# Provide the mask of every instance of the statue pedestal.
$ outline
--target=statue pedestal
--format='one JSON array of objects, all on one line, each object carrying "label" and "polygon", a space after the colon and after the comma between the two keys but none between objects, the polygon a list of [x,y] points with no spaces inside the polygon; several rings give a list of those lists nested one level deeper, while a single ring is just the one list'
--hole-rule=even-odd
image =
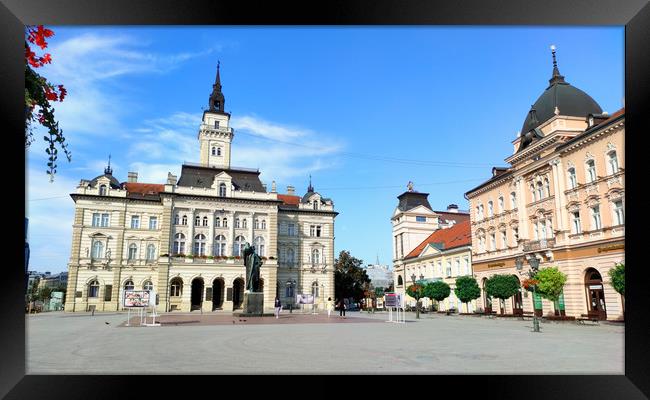
[{"label": "statue pedestal", "polygon": [[264,314],[264,310],[263,305],[264,305],[263,296],[263,292],[251,292],[247,293],[244,293],[244,298],[242,308],[242,312],[235,314],[235,316],[242,317],[269,316],[273,316],[273,314],[271,313]]}]

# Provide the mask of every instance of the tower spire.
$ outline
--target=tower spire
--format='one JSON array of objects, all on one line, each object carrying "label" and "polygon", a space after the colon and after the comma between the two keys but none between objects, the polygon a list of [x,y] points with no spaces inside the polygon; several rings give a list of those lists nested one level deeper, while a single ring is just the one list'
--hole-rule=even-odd
[{"label": "tower spire", "polygon": [[558,68],[557,64],[556,55],[556,47],[555,45],[551,45],[552,54],[553,62],[553,72],[552,77],[549,81],[550,85],[552,85],[556,83],[565,83],[564,76],[561,75]]},{"label": "tower spire", "polygon": [[225,98],[222,92],[222,88],[220,76],[220,61],[218,61],[217,68],[217,72],[214,85],[213,83],[213,90],[209,98],[209,111],[214,112],[219,112],[224,113]]},{"label": "tower spire", "polygon": [[108,175],[112,175],[112,169],[110,165],[110,162],[111,156],[109,153],[108,162],[108,166],[105,168],[104,173]]},{"label": "tower spire", "polygon": [[311,178],[311,173],[309,176],[309,183],[308,190],[306,191],[310,192],[314,192],[314,189],[312,185]]}]

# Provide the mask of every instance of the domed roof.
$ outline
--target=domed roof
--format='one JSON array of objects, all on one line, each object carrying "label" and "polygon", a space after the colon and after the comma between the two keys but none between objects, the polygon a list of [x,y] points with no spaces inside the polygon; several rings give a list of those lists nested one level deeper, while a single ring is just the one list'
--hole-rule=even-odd
[{"label": "domed roof", "polygon": [[555,57],[555,50],[553,47],[553,76],[549,81],[550,85],[546,89],[532,106],[523,124],[521,132],[522,136],[524,136],[557,114],[567,116],[574,116],[586,118],[588,114],[601,114],[602,110],[596,101],[583,91],[571,85],[564,80],[564,76],[560,75]]}]

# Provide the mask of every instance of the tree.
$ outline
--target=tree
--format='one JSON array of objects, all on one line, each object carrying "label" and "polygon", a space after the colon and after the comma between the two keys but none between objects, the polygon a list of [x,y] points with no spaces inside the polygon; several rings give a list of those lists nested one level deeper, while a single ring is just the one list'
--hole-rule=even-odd
[{"label": "tree", "polygon": [[363,261],[350,255],[350,252],[344,250],[339,253],[339,258],[335,260],[335,295],[338,299],[352,297],[356,300],[354,301],[359,301],[364,295],[365,284],[371,282],[365,270],[361,267]]},{"label": "tree", "polygon": [[380,287],[376,287],[378,288],[375,288],[375,297],[378,298],[384,296],[385,291],[384,288]]},{"label": "tree", "polygon": [[547,267],[539,270],[536,274],[533,279],[538,282],[535,286],[535,292],[539,294],[542,297],[553,302],[555,307],[563,291],[563,287],[567,280],[567,275],[563,273],[556,267]]},{"label": "tree", "polygon": [[430,282],[425,285],[424,292],[424,297],[427,297],[438,302],[442,301],[450,295],[451,291],[450,286],[446,283],[442,281],[436,281],[434,282]]},{"label": "tree", "polygon": [[501,300],[501,313],[504,314],[505,304],[505,300],[516,294],[519,289],[519,284],[518,279],[515,275],[498,274],[491,277],[486,281],[485,288],[487,295]]},{"label": "tree", "polygon": [[454,290],[456,296],[461,302],[466,303],[467,312],[469,312],[467,303],[471,301],[480,297],[481,293],[480,289],[477,282],[475,278],[471,276],[462,276],[457,278],[456,279],[456,287]]},{"label": "tree", "polygon": [[625,266],[623,262],[621,262],[612,269],[610,269],[608,273],[611,279],[611,284],[615,291],[619,293],[622,298],[623,312],[625,312]]},{"label": "tree", "polygon": [[422,297],[426,297],[424,295],[424,285],[417,283],[415,283],[407,287],[406,292],[408,295],[416,299],[416,318],[420,319],[419,318],[419,301]]},{"label": "tree", "polygon": [[48,46],[46,39],[54,35],[53,31],[38,24],[38,26],[26,26],[25,31],[25,142],[26,149],[34,142],[32,122],[36,122],[46,128],[48,132],[44,139],[48,145],[46,152],[48,156],[48,173],[52,182],[57,167],[56,163],[58,152],[57,147],[64,151],[68,161],[72,159],[64,139],[63,132],[55,118],[54,109],[50,102],[62,101],[68,93],[63,85],[52,85],[46,78],[35,72],[33,68],[39,68],[52,62],[51,53],[46,53],[42,56],[37,56],[31,47],[30,43],[39,47],[43,50]]}]

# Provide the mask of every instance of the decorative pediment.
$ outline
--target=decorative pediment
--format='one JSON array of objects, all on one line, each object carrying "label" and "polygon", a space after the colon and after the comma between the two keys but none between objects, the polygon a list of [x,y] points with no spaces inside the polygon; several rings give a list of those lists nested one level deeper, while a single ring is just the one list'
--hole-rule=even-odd
[{"label": "decorative pediment", "polygon": [[614,150],[616,150],[616,145],[612,144],[614,143],[608,142],[607,145],[607,150],[608,152]]},{"label": "decorative pediment", "polygon": [[586,204],[589,206],[594,206],[599,204],[600,202],[600,197],[596,195],[592,195],[588,197],[587,197],[584,202]]},{"label": "decorative pediment", "polygon": [[585,161],[587,161],[593,159],[594,159],[594,155],[592,153],[588,152],[586,152],[585,157]]},{"label": "decorative pediment", "polygon": [[608,191],[605,197],[611,201],[617,201],[623,198],[624,196],[624,191],[620,189],[616,188],[617,189],[612,189]]},{"label": "decorative pediment", "polygon": [[580,207],[580,203],[576,201],[571,201],[573,202],[568,203],[566,207],[567,209],[568,210],[572,212],[579,211]]}]

